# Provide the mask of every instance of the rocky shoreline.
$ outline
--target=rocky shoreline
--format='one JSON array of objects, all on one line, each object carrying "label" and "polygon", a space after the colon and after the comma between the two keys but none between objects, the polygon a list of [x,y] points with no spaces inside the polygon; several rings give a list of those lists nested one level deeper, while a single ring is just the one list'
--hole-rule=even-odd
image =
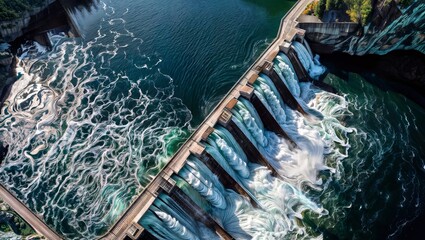
[{"label": "rocky shoreline", "polygon": [[32,9],[23,13],[21,17],[13,20],[0,21],[0,43],[2,46],[0,49],[0,106],[2,106],[7,97],[11,87],[17,78],[14,70],[16,66],[17,60],[15,57],[17,48],[16,45],[20,45],[21,40],[16,40],[25,35],[29,32],[28,28],[31,22],[31,19],[47,9],[57,0],[45,0],[45,2],[40,6],[33,7]]},{"label": "rocky shoreline", "polygon": [[[353,55],[358,55],[375,54],[382,55],[397,50],[416,50],[425,53],[425,18],[423,14],[425,11],[425,2],[421,1],[416,1],[407,7],[402,7],[393,0],[389,2],[378,0],[374,6],[372,15],[369,22],[364,26],[350,22],[339,22],[332,18],[329,22],[321,22],[321,20],[313,17],[306,17],[300,18],[300,27],[306,29],[306,38],[311,44],[312,49],[319,54],[323,53],[328,54],[334,52],[344,52]],[[339,31],[333,31],[337,26],[341,27]],[[357,25],[357,28],[352,26]]]},{"label": "rocky shoreline", "polygon": [[[323,59],[337,73],[343,75],[343,71],[351,71],[359,73],[365,78],[385,89],[395,91],[403,94],[425,108],[425,15],[425,1],[414,1],[409,7],[402,7],[395,0],[387,1],[376,0],[369,23],[365,26],[350,22],[338,22],[333,18],[327,17],[327,22],[323,22],[316,17],[306,15],[299,18],[300,27],[306,30],[305,38],[308,40],[313,51],[321,55]],[[374,72],[378,77],[389,80],[384,83],[374,81],[372,76],[367,74]]]},{"label": "rocky shoreline", "polygon": [[70,9],[79,7],[82,2],[86,4],[82,6],[88,8],[94,3],[91,1],[75,1],[66,2],[65,7],[61,1],[53,0],[46,0],[43,5],[33,8],[31,11],[25,12],[21,18],[13,20],[0,22],[0,107],[7,98],[12,85],[18,78],[15,71],[16,65],[19,61],[15,57],[20,46],[28,41],[36,41],[41,45],[50,47],[51,43],[48,36],[48,32],[59,33],[64,32],[72,36],[78,37],[79,33],[69,13]]},{"label": "rocky shoreline", "polygon": [[4,101],[5,101],[8,94],[7,94],[10,90],[11,86],[16,79],[16,77],[14,69],[17,61],[13,54],[5,51],[6,52],[0,52],[1,59],[0,60],[0,106],[3,106]]},{"label": "rocky shoreline", "polygon": [[21,17],[17,19],[2,21],[0,21],[0,42],[2,41],[7,42],[11,42],[23,35],[24,35],[27,30],[25,29],[29,26],[31,18],[49,7],[53,3],[57,0],[45,0],[44,4],[40,6],[34,7],[29,11],[23,13]]},{"label": "rocky shoreline", "polygon": [[16,212],[12,210],[10,206],[7,204],[0,198],[0,239],[6,239],[8,238],[17,239],[18,237],[22,239],[45,239],[36,233],[29,224],[24,221]]}]

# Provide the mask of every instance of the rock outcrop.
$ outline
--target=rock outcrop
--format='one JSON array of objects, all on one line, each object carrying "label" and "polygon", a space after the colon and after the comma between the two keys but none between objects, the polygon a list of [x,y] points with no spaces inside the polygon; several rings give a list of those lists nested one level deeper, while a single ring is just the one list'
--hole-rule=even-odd
[{"label": "rock outcrop", "polygon": [[[416,50],[425,53],[425,2],[421,0],[417,0],[408,7],[404,9],[399,9],[398,5],[393,1],[388,4],[380,3],[375,8],[370,22],[367,26],[358,28],[358,31],[353,31],[348,34],[330,34],[327,32],[307,31],[312,29],[307,29],[306,37],[311,43],[313,49],[320,53],[324,52],[328,53],[336,51],[344,52],[353,55],[378,54],[382,55],[395,50]],[[342,25],[347,23],[338,23]],[[299,26],[302,28],[302,24]]]},{"label": "rock outcrop", "polygon": [[2,39],[7,42],[10,42],[21,36],[25,33],[25,28],[28,27],[29,23],[30,23],[31,17],[39,13],[45,9],[51,4],[57,0],[46,0],[44,4],[43,5],[38,7],[34,7],[31,11],[24,13],[21,18],[13,20],[7,21],[0,21],[0,39]]}]

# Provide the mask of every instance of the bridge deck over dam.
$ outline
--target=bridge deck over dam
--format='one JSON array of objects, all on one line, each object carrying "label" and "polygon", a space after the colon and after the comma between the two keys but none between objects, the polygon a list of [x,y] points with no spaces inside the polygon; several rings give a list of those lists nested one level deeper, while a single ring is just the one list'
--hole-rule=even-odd
[{"label": "bridge deck over dam", "polygon": [[[248,69],[220,102],[185,143],[180,148],[163,169],[143,191],[135,198],[131,204],[118,220],[102,238],[107,240],[111,239],[139,239],[144,232],[143,227],[138,223],[142,216],[146,213],[161,191],[171,192],[175,183],[171,177],[182,169],[190,155],[200,156],[204,156],[205,149],[200,142],[205,139],[212,131],[217,123],[224,125],[228,124],[231,115],[230,111],[239,97],[252,98],[252,89],[249,85],[256,81],[260,73],[264,73],[271,72],[271,75],[275,74],[272,67],[272,62],[280,51],[291,54],[291,42],[296,39],[303,39],[305,31],[296,27],[298,24],[297,19],[309,3],[315,0],[299,0],[282,19],[277,36],[269,46],[260,56]],[[4,188],[0,186],[0,197],[14,209],[19,214],[39,233],[50,239],[62,239],[37,216],[9,192]],[[209,226],[214,228],[219,236],[225,239],[233,239],[219,226]],[[300,81],[308,76],[303,68],[295,69]],[[236,187],[236,191],[243,195],[247,196],[243,189]],[[200,221],[209,221],[208,217],[203,218],[199,216]],[[191,212],[203,214],[195,209]],[[298,108],[297,110],[304,114],[302,109]],[[273,167],[268,166],[273,171]],[[252,202],[254,206],[256,202]]]},{"label": "bridge deck over dam", "polygon": [[[138,222],[155,200],[162,188],[166,190],[173,181],[171,177],[174,173],[178,173],[186,163],[188,157],[192,154],[196,156],[200,155],[204,150],[200,142],[218,122],[223,121],[223,114],[229,107],[234,99],[238,99],[246,90],[247,84],[251,83],[257,79],[259,73],[263,72],[268,63],[272,62],[280,51],[287,52],[290,48],[292,41],[297,38],[303,38],[305,31],[301,29],[297,28],[298,22],[296,21],[308,4],[315,0],[300,0],[294,5],[286,15],[282,18],[277,37],[252,65],[248,69],[209,115],[185,143],[181,147],[158,175],[154,179],[133,202],[119,220],[102,239],[138,239],[143,232],[143,228]],[[222,234],[221,238],[226,238]]]}]

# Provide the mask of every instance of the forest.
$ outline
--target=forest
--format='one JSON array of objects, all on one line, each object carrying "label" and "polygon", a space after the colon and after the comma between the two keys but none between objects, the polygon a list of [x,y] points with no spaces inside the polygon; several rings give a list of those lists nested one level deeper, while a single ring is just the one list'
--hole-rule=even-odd
[{"label": "forest", "polygon": [[23,13],[30,10],[35,7],[38,6],[42,5],[46,0],[0,0],[0,21],[12,20],[21,17],[22,13]]},{"label": "forest", "polygon": [[[373,9],[373,5],[384,4],[388,4],[392,1],[390,0],[332,0],[318,0],[309,5],[306,9],[305,14],[313,14],[321,18],[324,16],[325,11],[336,10],[341,10],[346,12],[352,22],[360,23],[362,25],[366,25],[371,15]],[[408,6],[413,0],[397,0],[396,2],[402,7]]]}]

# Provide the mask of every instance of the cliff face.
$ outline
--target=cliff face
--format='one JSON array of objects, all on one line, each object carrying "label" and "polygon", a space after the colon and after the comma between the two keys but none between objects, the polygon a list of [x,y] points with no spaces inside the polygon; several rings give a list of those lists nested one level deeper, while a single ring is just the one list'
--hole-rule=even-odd
[{"label": "cliff face", "polygon": [[[306,37],[312,43],[312,47],[319,52],[328,52],[338,51],[348,53],[353,55],[377,54],[382,55],[394,50],[416,50],[425,53],[425,2],[421,0],[417,0],[411,4],[408,8],[400,10],[394,2],[387,5],[378,5],[374,11],[371,22],[366,26],[348,34],[329,34],[323,31],[319,32],[314,30],[306,28]],[[299,26],[303,29],[303,23]]]},{"label": "cliff face", "polygon": [[14,40],[18,37],[22,35],[23,35],[23,29],[28,26],[31,16],[29,13],[26,13],[25,16],[24,16],[19,19],[9,21],[5,21],[0,23],[0,38],[6,40],[4,41],[10,42]]},{"label": "cliff face", "polygon": [[46,0],[44,4],[42,6],[34,8],[29,12],[24,13],[22,17],[18,19],[7,21],[0,21],[0,39],[2,39],[7,42],[10,42],[23,35],[25,31],[25,28],[28,27],[29,23],[30,23],[31,17],[39,13],[45,9],[51,4],[57,0]]}]

